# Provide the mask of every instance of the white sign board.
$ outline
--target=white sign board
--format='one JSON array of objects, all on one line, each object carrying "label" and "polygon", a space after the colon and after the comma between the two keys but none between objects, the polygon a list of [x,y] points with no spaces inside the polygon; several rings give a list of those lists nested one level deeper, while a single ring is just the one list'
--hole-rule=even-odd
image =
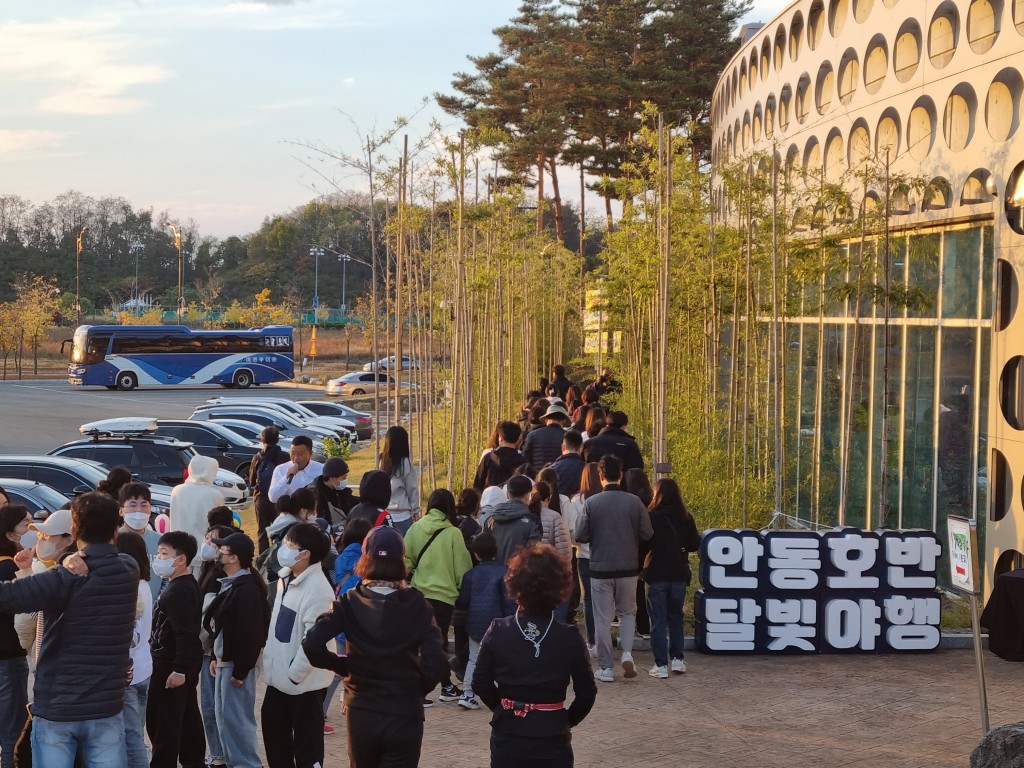
[{"label": "white sign board", "polygon": [[966,518],[950,515],[948,519],[949,551],[950,574],[952,586],[965,593],[977,594],[980,586],[977,572],[978,558],[977,530],[975,521]]}]

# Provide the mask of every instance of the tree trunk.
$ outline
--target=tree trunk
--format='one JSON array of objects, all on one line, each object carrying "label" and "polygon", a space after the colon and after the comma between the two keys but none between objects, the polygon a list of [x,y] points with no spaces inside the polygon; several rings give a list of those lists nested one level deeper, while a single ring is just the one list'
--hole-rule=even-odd
[{"label": "tree trunk", "polygon": [[564,246],[565,239],[564,213],[560,193],[560,189],[557,174],[557,162],[556,158],[552,156],[548,160],[552,183],[552,189],[554,212],[556,231],[556,236],[558,243]]}]

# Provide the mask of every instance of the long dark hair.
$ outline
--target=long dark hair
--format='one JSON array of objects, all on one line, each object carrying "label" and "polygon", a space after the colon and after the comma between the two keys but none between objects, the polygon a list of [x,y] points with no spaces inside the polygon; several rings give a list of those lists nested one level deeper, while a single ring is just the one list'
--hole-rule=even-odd
[{"label": "long dark hair", "polygon": [[546,481],[537,481],[534,485],[528,501],[528,506],[532,514],[540,516],[542,506],[549,503],[552,496],[552,488]]},{"label": "long dark hair", "polygon": [[597,462],[589,462],[585,466],[581,475],[580,494],[586,499],[602,491],[602,487]]},{"label": "long dark hair", "polygon": [[118,532],[116,545],[119,552],[128,555],[134,559],[139,567],[140,581],[148,582],[150,578],[150,560],[143,537],[133,532],[127,531]]},{"label": "long dark hair", "polygon": [[380,455],[380,469],[391,477],[397,476],[401,471],[403,460],[411,460],[409,436],[405,428],[396,425],[389,428],[386,433]]},{"label": "long dark hair", "polygon": [[457,516],[455,499],[450,490],[442,488],[434,490],[428,499],[427,506],[428,509],[436,509],[444,513],[449,522],[454,526],[457,526]]},{"label": "long dark hair", "polygon": [[624,490],[638,497],[643,502],[645,506],[649,506],[653,499],[653,491],[649,479],[643,470],[634,468],[624,471]]},{"label": "long dark hair", "polygon": [[481,495],[473,488],[464,488],[459,494],[456,500],[456,514],[474,518],[479,515]]},{"label": "long dark hair", "polygon": [[664,478],[657,481],[654,487],[652,500],[649,505],[649,509],[675,509],[681,511],[684,520],[691,520],[692,516],[686,506],[677,482],[670,478]]},{"label": "long dark hair", "polygon": [[5,504],[0,509],[0,556],[13,557],[22,549],[21,545],[10,540],[6,535],[11,532],[29,516],[29,511],[27,507],[17,504]]},{"label": "long dark hair", "polygon": [[560,515],[562,514],[558,484],[559,478],[557,472],[551,468],[548,467],[541,470],[537,475],[536,480],[545,482],[550,488],[550,498],[548,501],[548,507]]}]

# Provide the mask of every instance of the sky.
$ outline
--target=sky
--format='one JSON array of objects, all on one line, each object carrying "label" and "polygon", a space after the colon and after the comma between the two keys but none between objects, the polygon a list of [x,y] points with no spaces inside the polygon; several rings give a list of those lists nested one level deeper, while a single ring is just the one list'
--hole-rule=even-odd
[{"label": "sky", "polygon": [[[425,133],[432,117],[454,134],[459,123],[425,100],[438,91],[447,92],[454,73],[472,68],[466,57],[494,51],[493,29],[514,16],[520,0],[93,0],[7,1],[0,27],[0,194],[16,194],[38,205],[70,189],[95,197],[115,196],[178,221],[195,220],[202,234],[220,237],[253,233],[266,217],[292,210],[331,188],[325,177],[344,187],[359,187],[358,180],[344,177],[329,160],[300,146],[304,143],[355,154],[367,134],[380,134],[402,116],[416,115],[408,130],[411,142]],[[791,0],[760,0],[745,20],[769,20]]]}]

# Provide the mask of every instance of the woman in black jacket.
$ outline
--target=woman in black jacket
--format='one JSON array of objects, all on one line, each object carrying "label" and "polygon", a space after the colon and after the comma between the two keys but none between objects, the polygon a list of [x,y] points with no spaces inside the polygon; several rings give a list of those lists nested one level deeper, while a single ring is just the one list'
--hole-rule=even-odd
[{"label": "woman in black jacket", "polygon": [[244,533],[238,532],[223,538],[213,538],[211,543],[219,548],[219,560],[226,576],[220,580],[220,589],[206,611],[203,626],[213,640],[213,658],[208,672],[215,678],[215,713],[225,764],[239,768],[258,768],[263,764],[258,751],[255,711],[257,662],[267,637],[270,618],[267,585],[253,566],[256,545]]},{"label": "woman in black jacket", "polygon": [[[363,582],[339,597],[330,613],[323,615],[307,633],[301,647],[312,665],[332,670],[343,677],[350,765],[354,768],[374,768],[383,764],[393,768],[413,768],[419,764],[423,732],[423,699],[447,673],[447,659],[442,649],[441,633],[433,619],[433,611],[420,592],[407,586],[403,536],[394,528],[383,526],[372,529],[364,541],[363,554],[354,570]],[[345,633],[347,658],[328,651],[327,643],[341,633]]]},{"label": "woman in black jacket", "polygon": [[[549,544],[537,542],[521,547],[510,560],[505,581],[509,594],[518,605],[514,616],[493,620],[481,643],[473,684],[473,690],[491,711],[491,768],[528,768],[541,765],[547,768],[572,768],[571,730],[591,712],[597,692],[586,644],[576,627],[555,619],[554,611],[571,593],[571,572],[565,559]],[[564,701],[571,680],[575,699],[567,709]]]},{"label": "woman in black jacket", "polygon": [[700,538],[694,519],[687,510],[676,481],[667,478],[657,481],[650,507],[650,517],[653,533],[644,563],[643,579],[646,585],[646,601],[651,623],[651,643],[656,665],[648,672],[651,677],[666,679],[669,675],[669,654],[671,658],[671,672],[685,673],[683,605],[691,577],[688,553],[698,551],[700,546]]}]

